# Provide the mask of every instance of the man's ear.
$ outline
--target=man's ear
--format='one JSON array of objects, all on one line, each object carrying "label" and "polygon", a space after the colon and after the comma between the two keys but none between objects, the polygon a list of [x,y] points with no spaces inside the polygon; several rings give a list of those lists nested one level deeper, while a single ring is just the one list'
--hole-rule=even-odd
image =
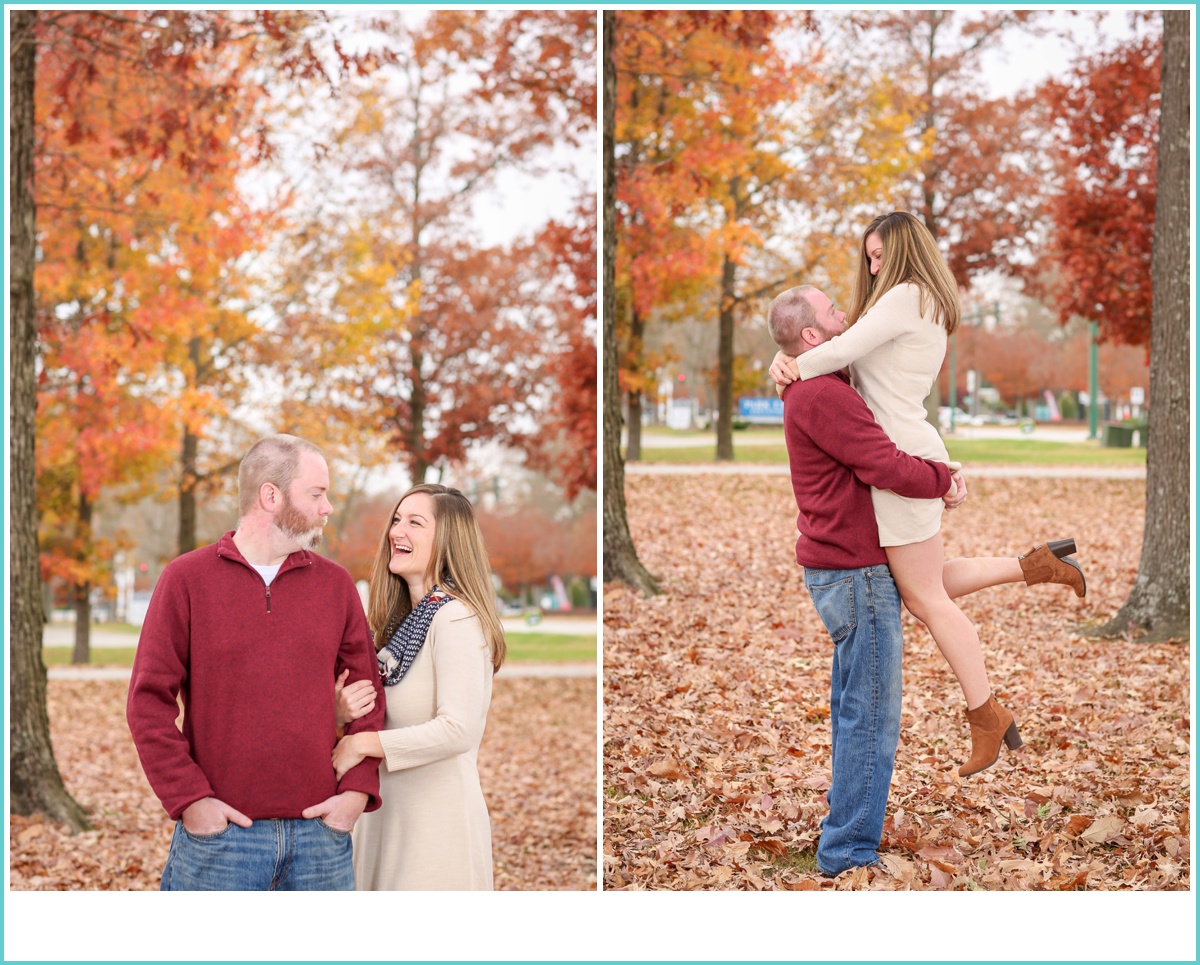
[{"label": "man's ear", "polygon": [[823,333],[814,327],[809,326],[802,329],[801,336],[801,340],[806,346],[811,347],[821,344],[824,340]]},{"label": "man's ear", "polygon": [[267,482],[260,485],[259,496],[259,501],[264,510],[272,513],[280,501],[280,490],[272,483]]}]

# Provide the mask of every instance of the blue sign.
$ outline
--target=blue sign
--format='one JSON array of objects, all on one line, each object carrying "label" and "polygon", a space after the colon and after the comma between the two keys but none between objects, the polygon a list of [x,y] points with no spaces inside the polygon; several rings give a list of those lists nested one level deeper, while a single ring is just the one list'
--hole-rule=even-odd
[{"label": "blue sign", "polygon": [[738,414],[740,418],[749,421],[758,421],[782,423],[784,415],[783,400],[777,397],[743,397],[738,400]]}]

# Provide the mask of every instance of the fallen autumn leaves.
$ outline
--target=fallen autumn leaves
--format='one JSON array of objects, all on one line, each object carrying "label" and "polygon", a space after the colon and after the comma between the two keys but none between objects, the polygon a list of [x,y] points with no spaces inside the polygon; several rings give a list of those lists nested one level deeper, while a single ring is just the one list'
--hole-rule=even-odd
[{"label": "fallen autumn leaves", "polygon": [[[495,886],[498,890],[589,890],[595,888],[595,742],[595,678],[498,677],[478,763],[492,821]],[[142,774],[124,717],[128,681],[50,681],[48,702],[55,753],[67,787],[88,812],[95,829],[75,836],[41,817],[10,816],[11,886],[12,890],[157,890],[173,827]]]},{"label": "fallen autumn leaves", "polygon": [[946,556],[1017,555],[1046,539],[1075,536],[1088,582],[1088,597],[1080,602],[1064,587],[1010,585],[983,591],[959,602],[980,631],[993,687],[1018,718],[1026,745],[979,774],[960,782],[955,773],[970,744],[961,692],[926,630],[906,614],[903,727],[881,851],[883,867],[851,871],[830,882],[816,874],[814,853],[829,775],[828,679],[831,644],[806,594],[793,556],[795,509],[787,477],[633,476],[627,479],[628,518],[641,559],[663,584],[664,596],[648,599],[617,585],[605,586],[604,885],[607,889],[786,889],[965,890],[1188,889],[1190,880],[1189,651],[1187,646],[1089,640],[1077,627],[1109,618],[1122,603],[1134,578],[1140,549],[1144,482],[973,479],[969,503],[944,518]]}]

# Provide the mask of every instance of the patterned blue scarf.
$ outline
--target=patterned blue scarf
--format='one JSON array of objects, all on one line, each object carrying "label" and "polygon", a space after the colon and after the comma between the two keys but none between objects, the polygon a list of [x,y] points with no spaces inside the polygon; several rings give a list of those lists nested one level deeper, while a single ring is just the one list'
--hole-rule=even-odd
[{"label": "patterned blue scarf", "polygon": [[393,634],[388,643],[377,655],[380,676],[384,686],[392,686],[400,682],[408,671],[425,642],[432,621],[438,609],[453,598],[435,584],[422,600],[413,608]]}]

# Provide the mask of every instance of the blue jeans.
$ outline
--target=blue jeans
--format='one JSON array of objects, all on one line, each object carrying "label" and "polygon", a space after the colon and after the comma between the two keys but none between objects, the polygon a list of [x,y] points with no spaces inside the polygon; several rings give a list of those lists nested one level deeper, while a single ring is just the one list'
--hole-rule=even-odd
[{"label": "blue jeans", "polygon": [[805,582],[816,608],[834,643],[830,695],[832,739],[832,780],[827,796],[829,813],[823,821],[817,853],[818,870],[829,877],[853,867],[878,863],[878,853],[900,728],[902,692],[902,637],[899,593],[886,564],[851,570],[805,569]]},{"label": "blue jeans", "polygon": [[249,891],[354,890],[351,833],[332,828],[319,819],[257,819],[247,829],[231,823],[224,829],[213,834],[197,835],[188,832],[179,820],[176,825],[161,883],[162,891]]}]

